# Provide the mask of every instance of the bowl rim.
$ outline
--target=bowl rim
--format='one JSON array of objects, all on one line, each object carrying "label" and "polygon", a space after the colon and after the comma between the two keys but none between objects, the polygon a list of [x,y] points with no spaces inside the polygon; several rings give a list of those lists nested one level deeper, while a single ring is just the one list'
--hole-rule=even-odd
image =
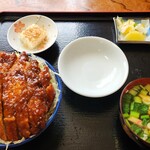
[{"label": "bowl rim", "polygon": [[[143,146],[147,146],[150,147],[150,143],[149,143],[145,141],[132,131],[125,121],[124,116],[123,118],[122,104],[123,106],[122,102],[122,98],[125,93],[130,89],[136,85],[140,84],[144,85],[148,84],[148,81],[150,84],[150,77],[141,77],[143,78],[138,78],[131,81],[125,86],[121,93],[119,103],[119,116],[121,123],[122,126],[125,132],[128,136],[130,138],[139,145],[143,147]],[[126,127],[128,130],[132,135],[129,135],[125,129]],[[138,143],[139,142],[141,143]]]},{"label": "bowl rim", "polygon": [[[26,139],[19,143],[14,144],[12,143],[7,146],[10,148],[12,148],[20,146],[32,141],[33,140],[40,135],[47,129],[54,119],[58,111],[58,109],[62,100],[62,83],[60,78],[56,73],[55,75],[56,70],[55,69],[49,62],[42,58],[38,56],[36,56],[36,57],[41,59],[45,61],[48,66],[53,72],[55,76],[55,78],[58,84],[58,88],[60,92],[59,91],[58,101],[55,108],[54,112],[52,113],[47,121],[45,128],[40,131],[40,133],[38,133],[38,134]],[[7,145],[5,144],[0,143],[0,148],[6,148]]]}]

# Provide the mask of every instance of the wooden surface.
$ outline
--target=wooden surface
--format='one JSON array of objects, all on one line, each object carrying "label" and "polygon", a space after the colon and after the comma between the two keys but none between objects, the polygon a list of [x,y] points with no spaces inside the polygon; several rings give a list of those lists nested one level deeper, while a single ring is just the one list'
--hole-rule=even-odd
[{"label": "wooden surface", "polygon": [[68,12],[72,11],[79,12],[96,12],[94,11],[103,12],[142,12],[140,11],[149,12],[150,10],[150,0],[0,0],[0,12],[11,11],[33,11],[48,12],[55,11],[59,12],[63,11]]}]

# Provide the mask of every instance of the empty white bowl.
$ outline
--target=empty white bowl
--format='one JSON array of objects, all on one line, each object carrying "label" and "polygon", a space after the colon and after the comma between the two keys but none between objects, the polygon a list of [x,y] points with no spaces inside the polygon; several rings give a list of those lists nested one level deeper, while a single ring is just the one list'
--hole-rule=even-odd
[{"label": "empty white bowl", "polygon": [[[13,49],[18,51],[21,52],[25,51],[27,53],[38,53],[42,52],[46,50],[52,46],[56,40],[58,34],[58,30],[56,25],[54,21],[51,19],[45,16],[41,15],[29,15],[24,17],[23,17],[19,19],[12,24],[8,30],[7,34],[7,38],[8,42]],[[47,34],[47,40],[44,45],[40,48],[36,48],[32,49],[32,50],[25,47],[22,43],[19,36],[20,36],[20,33],[22,31],[32,24],[36,24],[40,27],[44,28]],[[17,30],[20,30],[20,32],[19,31]]]},{"label": "empty white bowl", "polygon": [[66,85],[69,88],[73,91],[81,95],[89,97],[103,97],[111,94],[117,91],[125,82],[128,76],[129,68],[128,62],[126,57],[122,50],[116,45],[110,41],[106,39],[98,37],[88,36],[90,37],[85,37],[79,38],[73,41],[66,46],[62,51],[59,57],[58,62],[58,66],[59,74]]}]

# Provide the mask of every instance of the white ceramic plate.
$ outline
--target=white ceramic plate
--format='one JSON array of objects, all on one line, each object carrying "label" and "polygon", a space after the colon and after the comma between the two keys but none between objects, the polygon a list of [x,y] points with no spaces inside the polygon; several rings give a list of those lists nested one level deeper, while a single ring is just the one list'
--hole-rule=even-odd
[{"label": "white ceramic plate", "polygon": [[[18,51],[21,52],[25,51],[27,53],[39,53],[46,50],[53,45],[56,39],[58,34],[58,30],[56,25],[54,21],[51,19],[45,16],[41,15],[28,15],[30,16],[26,16],[19,19],[12,24],[8,30],[7,37],[8,42],[13,49]],[[36,24],[45,29],[47,34],[47,42],[40,48],[36,48],[32,50],[28,49],[25,47],[24,46],[20,40],[19,35],[21,31],[25,29],[32,24]]]},{"label": "white ceramic plate", "polygon": [[77,39],[68,44],[62,51],[59,57],[58,62],[58,67],[59,73],[64,83],[73,91],[81,95],[89,97],[103,97],[111,94],[115,92],[123,85],[127,78],[129,69],[128,62],[126,57],[122,50],[116,45],[110,41],[106,39],[98,37],[94,37],[90,36],[89,37],[85,37]]}]

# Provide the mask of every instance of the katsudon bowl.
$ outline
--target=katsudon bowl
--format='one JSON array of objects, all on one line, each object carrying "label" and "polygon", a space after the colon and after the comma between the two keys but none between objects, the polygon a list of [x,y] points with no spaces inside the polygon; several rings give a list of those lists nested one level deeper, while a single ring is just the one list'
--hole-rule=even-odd
[{"label": "katsudon bowl", "polygon": [[[43,66],[47,66],[49,69],[49,71],[51,75],[51,81],[50,81],[52,84],[54,88],[55,92],[55,97],[52,104],[51,105],[51,106],[47,113],[48,113],[48,117],[46,121],[45,127],[38,132],[37,134],[33,135],[32,135],[28,138],[22,138],[19,140],[13,142],[0,140],[0,149],[3,148],[7,149],[10,148],[17,147],[25,144],[31,141],[37,137],[47,129],[50,125],[54,119],[57,113],[61,102],[62,96],[62,84],[60,78],[55,73],[56,71],[52,65],[42,58],[38,57],[34,55],[31,55],[30,58],[34,60],[37,60],[41,69]],[[18,56],[18,53],[17,54]]]}]

